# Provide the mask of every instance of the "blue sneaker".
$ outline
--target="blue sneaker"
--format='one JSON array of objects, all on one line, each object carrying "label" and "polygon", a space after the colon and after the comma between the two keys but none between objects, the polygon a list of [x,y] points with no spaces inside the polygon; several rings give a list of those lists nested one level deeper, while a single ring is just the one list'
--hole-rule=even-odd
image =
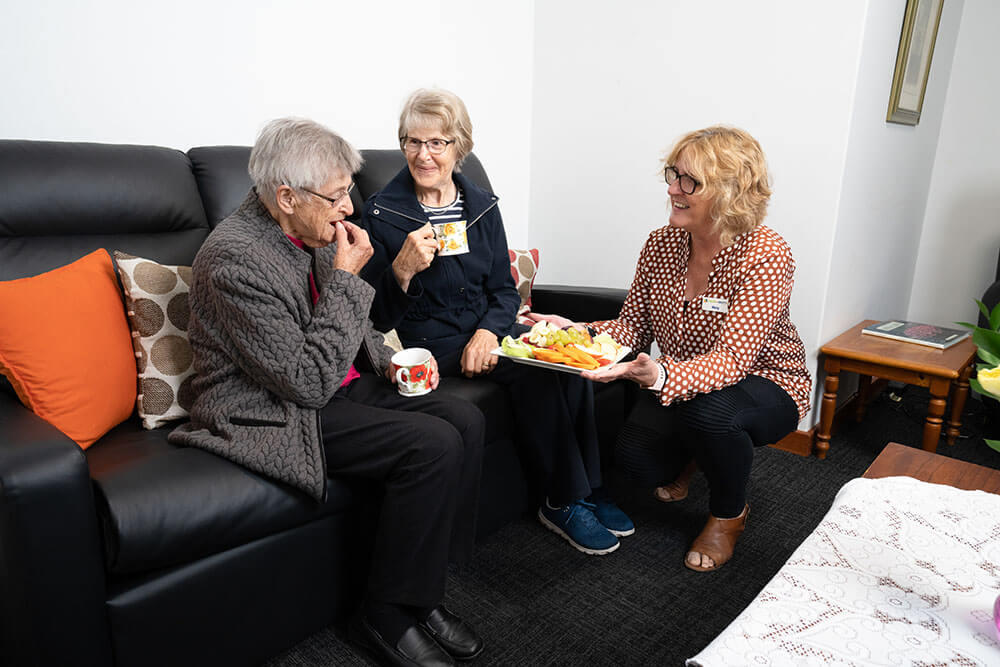
[{"label": "blue sneaker", "polygon": [[634,534],[635,526],[631,519],[610,499],[602,498],[596,495],[587,500],[595,505],[593,512],[598,521],[610,532],[615,536],[622,537]]},{"label": "blue sneaker", "polygon": [[538,512],[538,516],[543,525],[563,537],[574,547],[582,552],[593,555],[603,555],[615,551],[620,545],[619,539],[598,521],[594,514],[595,505],[582,501],[575,501],[561,508],[552,508],[547,499]]}]

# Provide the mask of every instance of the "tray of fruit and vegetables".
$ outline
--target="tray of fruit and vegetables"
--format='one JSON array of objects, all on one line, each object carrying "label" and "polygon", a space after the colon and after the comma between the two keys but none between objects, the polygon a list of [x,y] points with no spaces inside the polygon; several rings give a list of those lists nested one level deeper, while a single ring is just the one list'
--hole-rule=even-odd
[{"label": "tray of fruit and vegetables", "polygon": [[623,359],[630,351],[629,347],[620,345],[608,334],[602,333],[592,337],[584,330],[577,328],[561,329],[541,320],[533,326],[530,331],[517,338],[506,336],[492,354],[509,359],[514,362],[577,374],[584,370],[593,370],[614,365]]}]

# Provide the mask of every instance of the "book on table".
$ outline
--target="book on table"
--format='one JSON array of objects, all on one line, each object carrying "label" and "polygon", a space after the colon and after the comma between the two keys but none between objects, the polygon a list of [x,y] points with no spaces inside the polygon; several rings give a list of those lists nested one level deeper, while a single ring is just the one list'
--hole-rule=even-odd
[{"label": "book on table", "polygon": [[870,325],[862,329],[862,333],[942,349],[946,349],[968,337],[970,332],[963,330],[946,328],[934,325],[911,321],[889,320]]}]

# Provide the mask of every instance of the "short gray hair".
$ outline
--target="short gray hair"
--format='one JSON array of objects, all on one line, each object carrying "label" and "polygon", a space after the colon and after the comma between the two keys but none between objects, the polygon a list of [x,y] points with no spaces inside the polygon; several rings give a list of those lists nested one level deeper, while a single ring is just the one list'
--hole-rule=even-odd
[{"label": "short gray hair", "polygon": [[439,124],[446,137],[454,140],[457,157],[455,170],[458,171],[463,161],[473,149],[472,124],[467,110],[462,100],[452,92],[441,89],[417,89],[406,101],[400,115],[398,130],[399,140],[401,144],[410,130],[423,125]]},{"label": "short gray hair", "polygon": [[252,182],[258,194],[268,203],[274,204],[277,190],[283,184],[298,190],[309,189],[316,190],[321,188],[333,178],[341,174],[352,175],[360,169],[363,161],[359,152],[340,136],[319,123],[303,118],[283,118],[269,121],[261,131],[251,151],[248,170]]}]

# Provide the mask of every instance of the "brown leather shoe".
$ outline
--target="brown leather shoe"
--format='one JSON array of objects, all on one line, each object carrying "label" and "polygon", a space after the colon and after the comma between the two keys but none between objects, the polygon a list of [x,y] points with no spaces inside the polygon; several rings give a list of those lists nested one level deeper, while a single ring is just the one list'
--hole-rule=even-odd
[{"label": "brown leather shoe", "polygon": [[654,491],[654,496],[659,500],[666,503],[678,501],[685,499],[688,495],[691,477],[697,468],[696,463],[692,460],[674,481],[664,486],[657,487]]},{"label": "brown leather shoe", "polygon": [[715,564],[709,568],[691,564],[685,555],[685,566],[694,571],[703,572],[713,571],[719,568],[731,559],[737,541],[744,531],[748,514],[749,506],[745,505],[743,512],[738,517],[727,519],[720,519],[710,515],[702,531],[692,544],[687,555],[693,552],[711,558]]}]

